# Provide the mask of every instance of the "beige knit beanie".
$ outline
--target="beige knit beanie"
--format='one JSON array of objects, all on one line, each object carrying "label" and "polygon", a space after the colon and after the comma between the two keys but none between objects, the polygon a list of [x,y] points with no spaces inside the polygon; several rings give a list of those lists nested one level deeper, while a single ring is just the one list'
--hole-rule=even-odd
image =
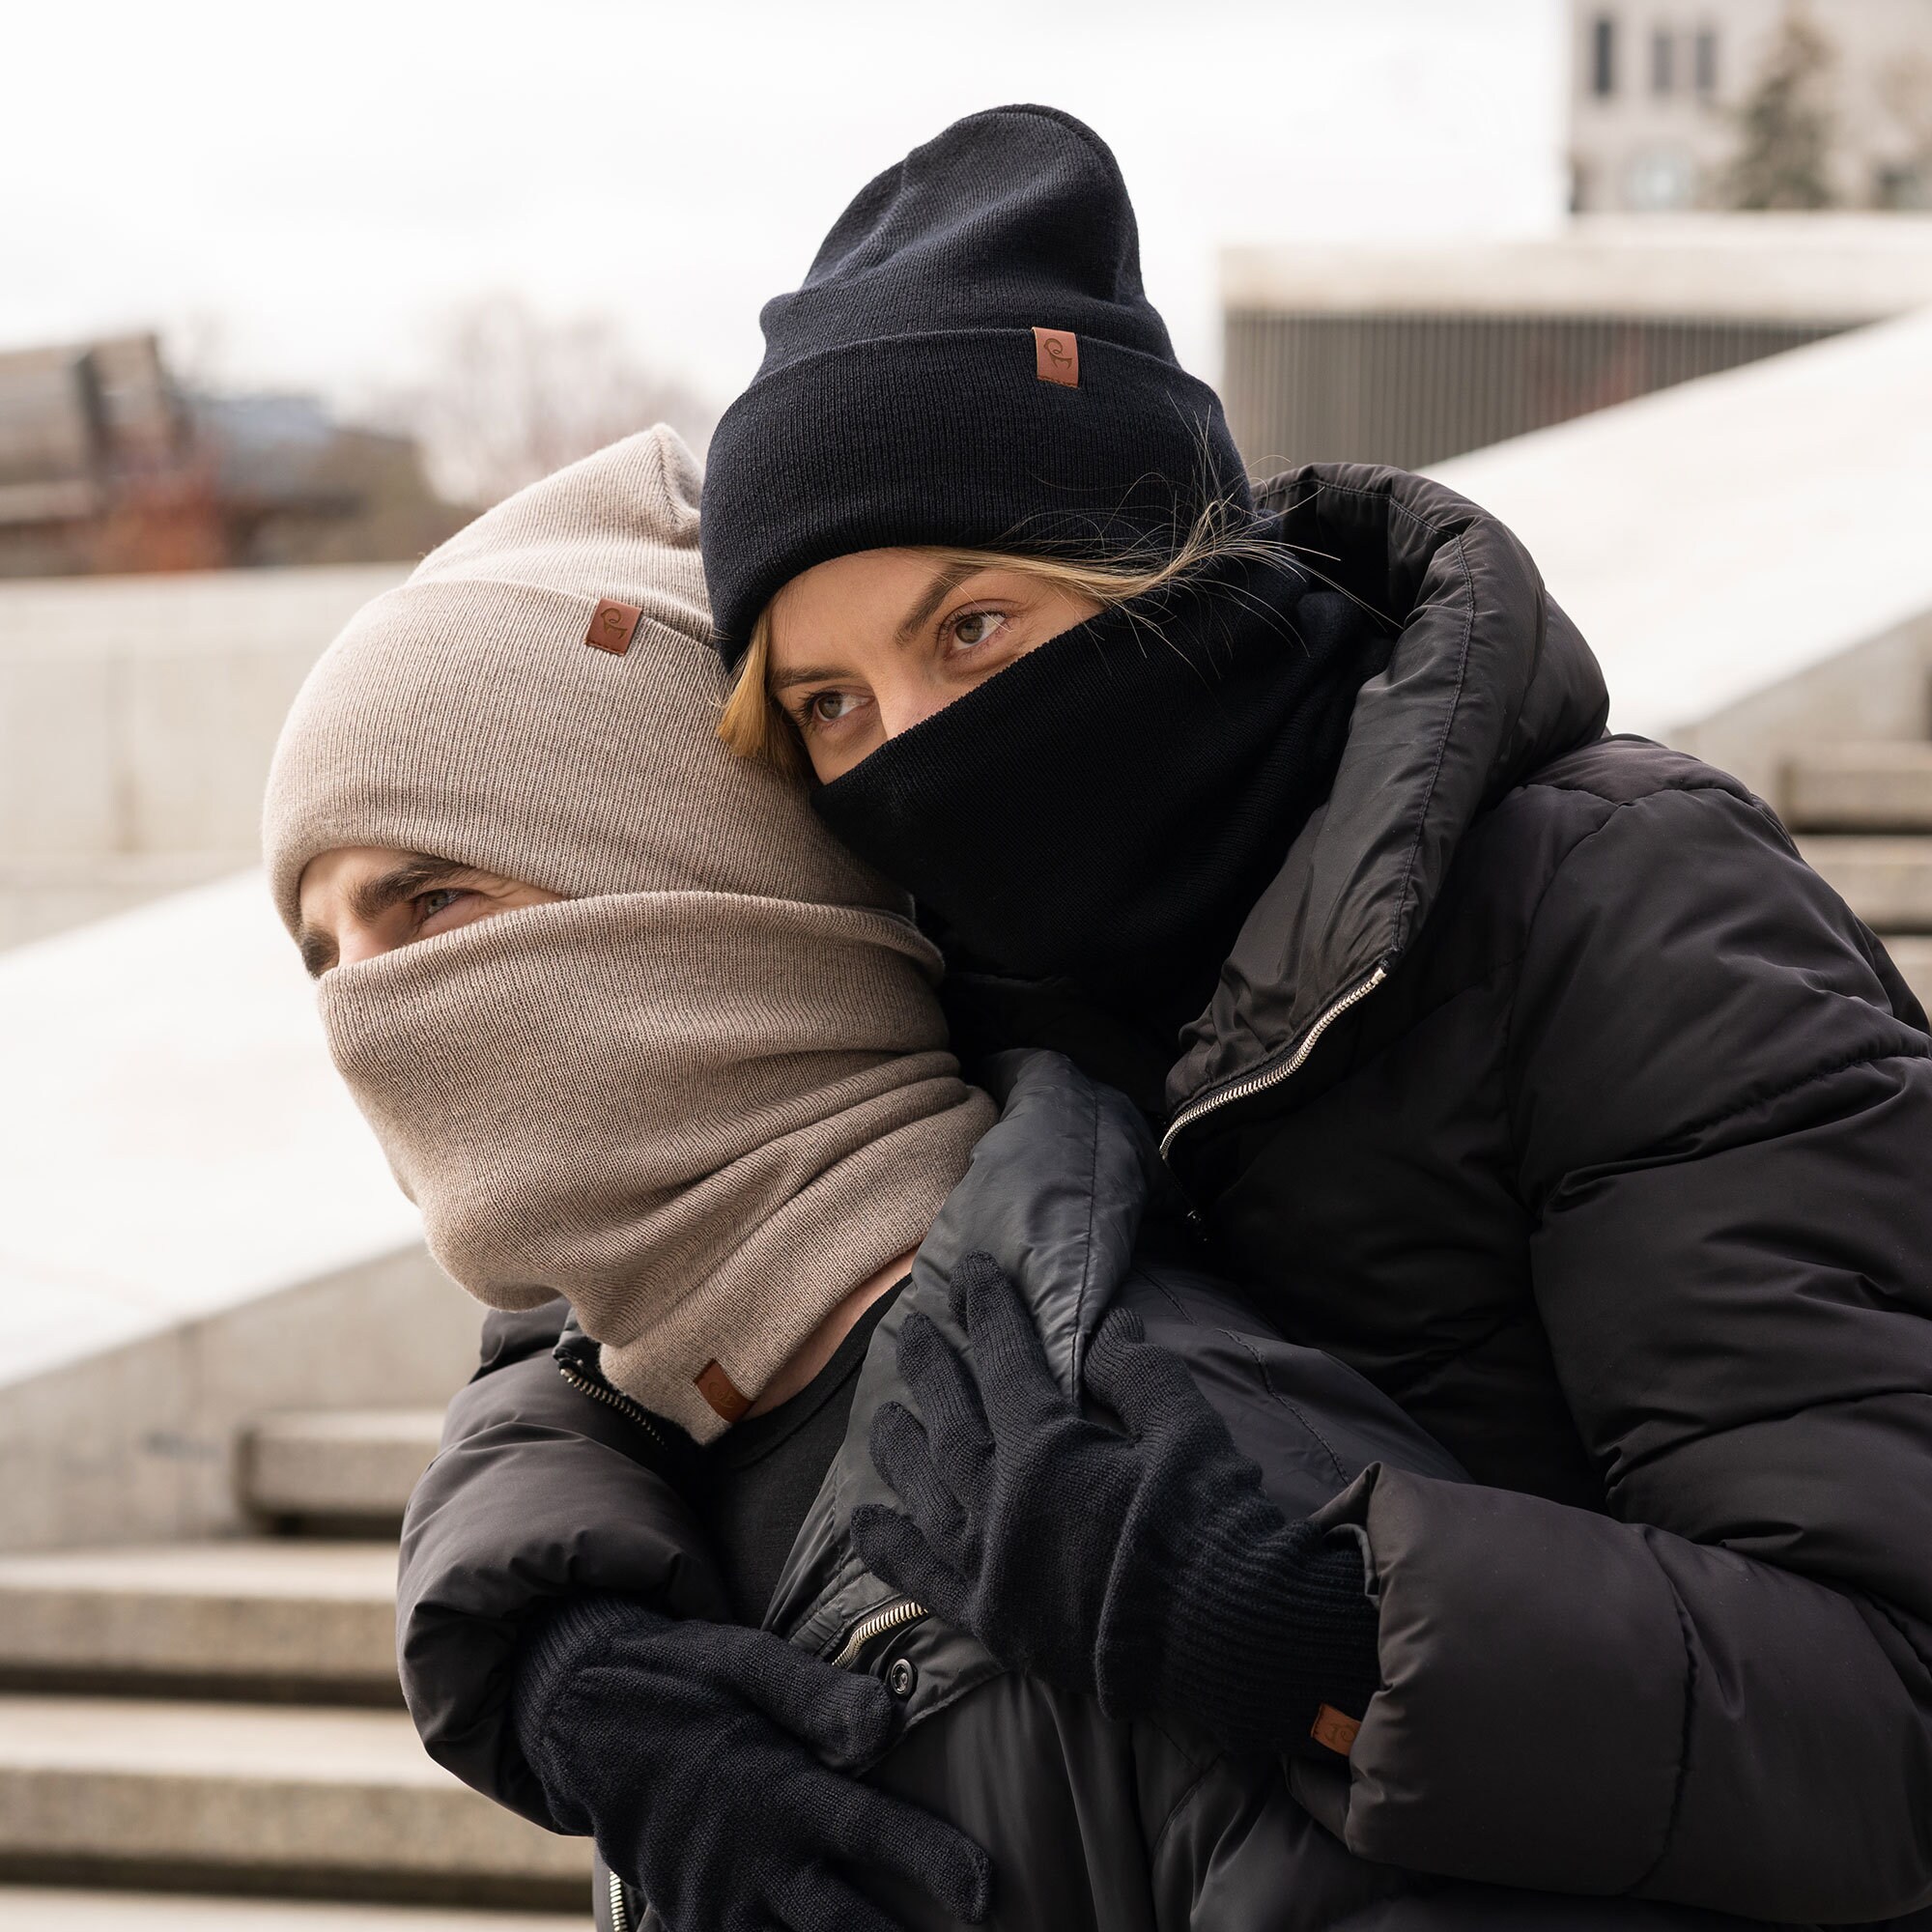
[{"label": "beige knit beanie", "polygon": [[714,734],[724,692],[698,563],[696,462],[663,426],[577,464],[491,510],[355,617],[310,674],[285,726],[269,781],[264,838],[276,905],[293,932],[307,862],[337,845],[392,846],[474,866],[563,895],[564,903],[515,910],[326,974],[320,1003],[332,1052],[449,1271],[483,1301],[504,1308],[568,1295],[613,1382],[705,1441],[737,1418],[839,1298],[923,1237],[993,1109],[959,1079],[933,990],[939,962],[895,892],[830,839],[794,787],[726,753]]}]

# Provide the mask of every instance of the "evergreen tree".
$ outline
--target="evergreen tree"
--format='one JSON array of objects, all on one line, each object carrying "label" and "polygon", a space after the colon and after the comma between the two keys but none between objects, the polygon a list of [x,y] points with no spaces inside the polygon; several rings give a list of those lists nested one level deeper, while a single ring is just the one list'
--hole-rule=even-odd
[{"label": "evergreen tree", "polygon": [[1723,205],[1742,210],[1817,210],[1832,206],[1836,198],[1829,173],[1834,116],[1822,95],[1836,55],[1830,42],[1801,6],[1787,11],[1752,90],[1737,114],[1740,145],[1719,186]]}]

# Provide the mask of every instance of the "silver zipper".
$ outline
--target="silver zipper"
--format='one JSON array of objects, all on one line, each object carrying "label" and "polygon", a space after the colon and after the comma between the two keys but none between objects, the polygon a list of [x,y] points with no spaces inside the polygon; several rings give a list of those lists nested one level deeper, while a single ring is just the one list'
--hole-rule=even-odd
[{"label": "silver zipper", "polygon": [[629,1398],[603,1381],[587,1377],[563,1360],[557,1360],[556,1365],[561,1376],[574,1388],[615,1408],[633,1421],[662,1448],[668,1446],[647,1411]]},{"label": "silver zipper", "polygon": [[632,1924],[624,1884],[618,1874],[613,1870],[609,1873],[609,1896],[613,1932],[632,1932]]},{"label": "silver zipper", "polygon": [[1223,1106],[1276,1086],[1293,1076],[1305,1063],[1328,1026],[1382,983],[1388,975],[1386,965],[1378,965],[1371,976],[1328,1008],[1308,1031],[1293,1057],[1284,1065],[1252,1073],[1226,1090],[1194,1102],[1175,1118],[1160,1142],[1159,1152],[1165,1159],[1178,1136],[1187,1125]]},{"label": "silver zipper", "polygon": [[867,1646],[883,1634],[919,1620],[929,1614],[924,1606],[908,1598],[891,1603],[869,1613],[857,1625],[833,1662],[837,1668],[850,1667]]}]

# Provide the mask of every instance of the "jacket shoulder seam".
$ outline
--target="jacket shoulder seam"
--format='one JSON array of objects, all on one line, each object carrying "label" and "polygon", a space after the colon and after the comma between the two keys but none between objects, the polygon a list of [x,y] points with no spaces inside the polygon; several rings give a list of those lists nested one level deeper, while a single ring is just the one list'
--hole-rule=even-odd
[{"label": "jacket shoulder seam", "polygon": [[1777,823],[1762,803],[1751,794],[1742,794],[1719,781],[1721,776],[1714,772],[1709,777],[1683,783],[1660,782],[1634,797],[1616,797],[1587,782],[1569,782],[1548,777],[1547,767],[1522,781],[1518,790],[1525,792],[1538,790],[1592,798],[1614,810],[1626,810],[1665,796],[1714,794]]},{"label": "jacket shoulder seam", "polygon": [[1340,1483],[1345,1487],[1350,1479],[1334,1448],[1301,1407],[1285,1396],[1274,1384],[1266,1363],[1248,1338],[1232,1329],[1224,1328],[1220,1331],[1253,1360],[1266,1395],[1299,1422],[1327,1457]]},{"label": "jacket shoulder seam", "polygon": [[1081,1278],[1076,1301],[1073,1333],[1073,1356],[1068,1365],[1071,1389],[1077,1398],[1084,1378],[1086,1312],[1094,1267],[1094,1222],[1098,1185],[1098,1168],[1101,1128],[1098,1098],[1091,1084],[1083,1084],[1082,1091],[1088,1113],[1089,1136],[1089,1176],[1085,1192],[1086,1219]]},{"label": "jacket shoulder seam", "polygon": [[[1706,1131],[1757,1108],[1767,1106],[1857,1067],[1879,1065],[1894,1060],[1913,1062],[1932,1059],[1932,1040],[1922,1052],[1872,1048],[1854,1051],[1764,1093],[1757,1094],[1716,1112],[1685,1122],[1674,1131],[1677,1138]],[[1642,1157],[1644,1150],[1637,1150],[1634,1157]]]},{"label": "jacket shoulder seam", "polygon": [[[1321,1447],[1329,1460],[1338,1480],[1345,1487],[1352,1479],[1331,1444],[1301,1408],[1276,1388],[1264,1359],[1249,1339],[1236,1330],[1221,1325],[1215,1329],[1248,1355],[1255,1364],[1264,1394],[1294,1417]],[[1184,1306],[1167,1286],[1151,1274],[1142,1273],[1141,1278],[1173,1308],[1177,1316],[1194,1328],[1206,1327]]]},{"label": "jacket shoulder seam", "polygon": [[[1219,1754],[1204,1762],[1183,1790],[1177,1796],[1149,1843],[1148,1863],[1151,1869],[1158,1859],[1163,1841],[1183,1811],[1197,1797],[1209,1775],[1223,1759]],[[1176,1741],[1164,1729],[1162,1735],[1179,1747]]]},{"label": "jacket shoulder seam", "polygon": [[1671,1803],[1655,1858],[1627,1890],[1630,1895],[1639,1894],[1655,1876],[1668,1855],[1677,1834],[1689,1780],[1691,1737],[1699,1681],[1697,1655],[1689,1612],[1674,1582],[1652,1556],[1652,1561],[1670,1595],[1684,1654],[1684,1710],[1680,1730]]}]

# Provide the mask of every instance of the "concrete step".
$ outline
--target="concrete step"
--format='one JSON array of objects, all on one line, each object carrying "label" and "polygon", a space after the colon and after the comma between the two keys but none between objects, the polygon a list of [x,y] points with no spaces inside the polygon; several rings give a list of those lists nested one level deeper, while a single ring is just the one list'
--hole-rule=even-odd
[{"label": "concrete step", "polygon": [[1924,1008],[1932,1014],[1932,937],[1890,936],[1886,939],[1887,949]]},{"label": "concrete step", "polygon": [[1798,840],[1804,856],[1836,890],[1866,923],[1878,932],[1932,934],[1932,838],[1833,835],[1810,835]]},{"label": "concrete step", "polygon": [[410,1492],[438,1448],[442,1416],[437,1409],[288,1411],[260,1418],[242,1436],[242,1478],[246,1503],[261,1516],[330,1523],[392,1523],[400,1521]]},{"label": "concrete step", "polygon": [[403,1713],[15,1693],[0,1696],[0,1878],[18,1883],[113,1885],[577,1911],[588,1895],[589,1842],[557,1837],[505,1812],[430,1762]]},{"label": "concrete step", "polygon": [[0,1682],[97,1690],[171,1689],[198,1694],[395,1703],[399,1699],[394,1654],[394,1544],[262,1539],[93,1550],[62,1550],[0,1555]]},{"label": "concrete step", "polygon": [[0,1886],[0,1932],[588,1932],[589,1911],[560,1914],[242,1898],[200,1895]]},{"label": "concrete step", "polygon": [[1786,820],[1796,829],[1811,831],[1932,832],[1932,743],[1867,743],[1832,745],[1792,762],[1786,769],[1783,796]]}]

